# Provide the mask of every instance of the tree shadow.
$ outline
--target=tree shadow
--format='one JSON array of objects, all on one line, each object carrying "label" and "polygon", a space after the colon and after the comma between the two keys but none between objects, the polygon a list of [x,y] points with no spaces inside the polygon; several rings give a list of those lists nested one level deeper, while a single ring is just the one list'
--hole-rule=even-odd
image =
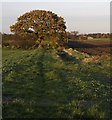
[{"label": "tree shadow", "polygon": [[74,58],[73,56],[68,54],[67,52],[63,51],[59,52],[57,52],[57,55],[59,55],[62,61],[63,59],[64,62],[68,62],[79,63],[79,59],[78,61],[75,56]]},{"label": "tree shadow", "polygon": [[[30,71],[23,76],[23,74],[20,75],[22,76],[18,76],[18,79],[23,79],[17,82],[21,82],[17,85],[10,83],[9,86],[13,88],[12,91],[14,98],[11,99],[7,98],[9,102],[7,106],[6,104],[3,112],[3,116],[4,118],[8,116],[10,117],[14,116],[14,118],[16,117],[20,118],[21,114],[23,118],[66,118],[73,117],[79,119],[79,118],[83,118],[87,115],[82,115],[77,113],[73,114],[73,110],[77,110],[79,106],[78,107],[77,101],[81,102],[79,101],[83,98],[81,97],[80,96],[81,92],[80,91],[80,86],[78,86],[73,82],[76,80],[75,77],[79,76],[77,75],[72,78],[73,73],[74,75],[75,70],[71,71],[71,68],[65,65],[61,66],[61,63],[55,59],[57,57],[53,57],[51,53],[49,56],[50,51],[43,51],[39,52],[39,56],[37,52],[30,58],[31,62],[31,65],[28,61],[29,65],[25,67],[26,71],[30,66]],[[65,62],[72,62],[77,61],[76,58],[69,55],[65,52],[62,53],[64,54],[59,54],[60,58]],[[20,65],[21,69],[15,70],[18,72],[22,70],[23,71],[25,66],[21,66]],[[47,76],[46,78],[46,73],[52,73],[54,74],[49,74],[48,78]],[[55,63],[57,62],[59,66],[54,66],[54,62]],[[76,103],[72,103],[74,100]],[[86,109],[85,105],[84,107],[81,107]],[[76,72],[79,73],[79,71]],[[7,94],[6,97],[8,97]],[[9,97],[11,97],[10,94]],[[81,111],[84,112],[84,110]],[[17,88],[18,85],[18,90]],[[16,100],[15,102],[13,101]]]}]

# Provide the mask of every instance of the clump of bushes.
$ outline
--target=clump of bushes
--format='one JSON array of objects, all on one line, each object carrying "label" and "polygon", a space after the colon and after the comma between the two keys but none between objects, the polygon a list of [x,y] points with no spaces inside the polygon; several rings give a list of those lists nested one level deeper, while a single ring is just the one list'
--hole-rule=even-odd
[{"label": "clump of bushes", "polygon": [[25,36],[20,36],[16,34],[3,34],[2,37],[2,44],[3,48],[7,48],[5,47],[10,48],[21,48],[25,49],[32,48],[33,45],[34,47],[36,39],[35,36],[28,34]]}]

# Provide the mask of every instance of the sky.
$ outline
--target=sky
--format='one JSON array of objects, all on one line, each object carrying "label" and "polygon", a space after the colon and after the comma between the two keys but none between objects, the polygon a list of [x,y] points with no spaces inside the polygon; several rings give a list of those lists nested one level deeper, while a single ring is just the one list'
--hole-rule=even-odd
[{"label": "sky", "polygon": [[36,2],[111,2],[111,0],[0,0],[2,2],[33,2],[31,1]]},{"label": "sky", "polygon": [[55,2],[51,2],[51,0],[46,0],[46,3],[45,0],[41,0],[41,1],[45,1],[43,2],[35,2],[31,2],[31,0],[27,0],[25,3],[26,0],[23,0],[24,2],[13,2],[14,0],[9,1],[7,0],[1,0],[3,1],[0,3],[0,7],[2,2],[2,31],[2,32],[6,33],[10,33],[10,31],[9,26],[15,23],[18,17],[23,14],[32,10],[40,9],[41,10],[49,10],[57,14],[60,16],[64,17],[66,23],[67,29],[67,31],[79,31],[79,33],[93,33],[100,32],[105,33],[110,32],[110,2],[105,0],[102,0],[104,2],[100,2],[102,1],[100,0],[97,0],[97,2],[90,0],[89,0],[90,2],[81,2],[80,0],[77,2],[72,2],[73,0],[69,0],[70,2],[69,2],[66,0],[65,0],[66,2],[58,2],[60,0],[58,0]]}]

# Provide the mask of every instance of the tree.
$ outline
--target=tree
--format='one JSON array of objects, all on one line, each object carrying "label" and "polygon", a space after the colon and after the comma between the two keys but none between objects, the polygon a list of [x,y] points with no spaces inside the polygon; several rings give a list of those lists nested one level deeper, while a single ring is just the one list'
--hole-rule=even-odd
[{"label": "tree", "polygon": [[71,34],[75,36],[78,35],[79,32],[77,31],[71,31]]},{"label": "tree", "polygon": [[58,16],[57,14],[50,12],[52,11],[38,10],[34,10],[24,14],[18,18],[16,23],[10,27],[11,32],[12,32],[21,36],[27,36],[27,34],[31,34],[37,37],[37,39],[35,43],[35,46],[42,47],[49,47],[56,48],[60,46],[63,46],[64,43],[67,42],[66,28],[65,23],[63,18]]}]

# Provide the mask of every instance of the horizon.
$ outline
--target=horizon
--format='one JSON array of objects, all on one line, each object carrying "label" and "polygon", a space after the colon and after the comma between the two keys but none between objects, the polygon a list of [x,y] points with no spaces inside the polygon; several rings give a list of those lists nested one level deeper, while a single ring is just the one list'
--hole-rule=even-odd
[{"label": "horizon", "polygon": [[[2,23],[2,29],[1,33],[11,34],[9,27],[10,25],[14,24],[19,16],[22,15],[27,12],[38,9],[39,10],[49,10],[58,15],[63,17],[66,23],[67,29],[66,31],[77,31],[81,34],[98,33],[110,33],[110,7],[108,2],[76,2],[72,3],[72,2],[67,3],[51,2],[41,3],[43,2],[31,3],[24,3],[20,2],[18,3],[14,2],[10,3],[9,2],[7,3],[2,3]],[[30,8],[29,6],[30,4]]]}]

